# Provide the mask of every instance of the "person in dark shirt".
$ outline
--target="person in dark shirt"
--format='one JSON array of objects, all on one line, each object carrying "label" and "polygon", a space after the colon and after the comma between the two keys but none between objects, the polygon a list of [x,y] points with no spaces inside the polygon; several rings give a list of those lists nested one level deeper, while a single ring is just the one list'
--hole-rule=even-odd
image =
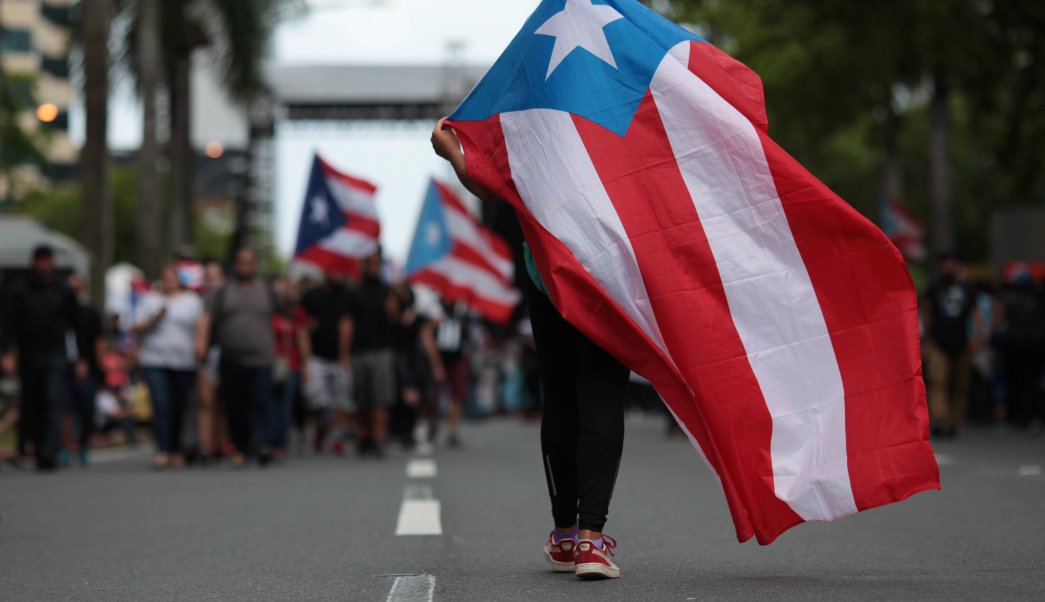
[{"label": "person in dark shirt", "polygon": [[41,245],[33,250],[31,272],[26,282],[15,291],[9,310],[5,312],[6,322],[0,342],[0,353],[5,354],[3,364],[8,370],[16,364],[10,350],[17,349],[17,366],[22,388],[22,407],[19,430],[21,452],[25,452],[27,442],[31,442],[38,470],[52,470],[57,467],[56,458],[59,450],[63,417],[68,397],[69,347],[67,337],[78,332],[79,305],[73,291],[55,276],[54,252],[49,246]]},{"label": "person in dark shirt", "polygon": [[317,452],[324,448],[332,415],[335,432],[333,436],[333,450],[339,456],[344,449],[343,433],[350,426],[353,411],[350,387],[350,369],[349,346],[350,325],[347,291],[331,274],[327,274],[322,285],[308,291],[302,301],[302,308],[307,317],[307,327],[299,333],[299,345],[302,356],[302,374],[305,397],[312,411],[320,414],[314,445]]},{"label": "person in dark shirt", "polygon": [[94,433],[95,413],[95,400],[98,388],[104,381],[104,374],[100,361],[106,351],[106,342],[101,318],[97,311],[86,302],[86,283],[79,274],[71,274],[68,279],[68,284],[78,299],[78,313],[77,348],[81,350],[73,369],[71,389],[70,409],[78,444],[78,453],[80,464],[85,466],[89,463],[90,440]]},{"label": "person in dark shirt", "polygon": [[953,254],[943,254],[938,261],[938,278],[927,290],[923,303],[926,323],[925,360],[926,381],[930,412],[934,433],[940,436],[954,436],[963,423],[967,411],[969,382],[971,372],[970,325],[976,317],[973,291],[963,282],[963,267]]},{"label": "person in dark shirt", "polygon": [[391,289],[381,278],[382,254],[379,250],[362,261],[363,278],[350,295],[350,311],[351,321],[350,348],[353,372],[355,404],[357,408],[356,428],[358,453],[362,456],[370,454],[380,458],[387,428],[389,410],[395,401],[397,392],[396,374],[394,302]]},{"label": "person in dark shirt", "polygon": [[393,288],[394,313],[397,317],[395,324],[395,343],[400,401],[400,434],[404,448],[412,449],[415,444],[414,431],[420,412],[438,403],[438,396],[433,385],[442,384],[447,377],[435,340],[435,323],[419,313],[416,307],[416,297],[411,287],[406,283],[398,283]]}]

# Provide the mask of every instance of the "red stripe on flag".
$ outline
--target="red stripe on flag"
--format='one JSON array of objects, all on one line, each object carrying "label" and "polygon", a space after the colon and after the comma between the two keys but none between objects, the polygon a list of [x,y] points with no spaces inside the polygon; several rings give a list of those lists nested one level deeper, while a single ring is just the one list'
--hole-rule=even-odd
[{"label": "red stripe on flag", "polygon": [[464,244],[459,241],[455,241],[449,255],[455,257],[488,273],[492,276],[506,283],[510,287],[510,282],[503,271],[496,269],[488,260],[485,256],[471,246]]},{"label": "red stripe on flag", "polygon": [[316,155],[325,173],[329,176],[339,180],[351,187],[358,189],[363,192],[370,195],[375,195],[378,189],[375,185],[365,180],[348,175],[339,171],[322,158]]},{"label": "red stripe on flag", "polygon": [[502,303],[486,298],[476,293],[472,288],[455,284],[443,275],[428,269],[422,269],[408,277],[407,282],[426,285],[438,291],[445,301],[452,303],[458,301],[463,301],[471,308],[493,322],[506,323],[510,321],[514,313],[516,306]]},{"label": "red stripe on flag", "polygon": [[[653,309],[669,349],[685,351],[672,355],[682,374],[706,400],[703,415],[728,473],[739,476],[735,485],[758,532],[781,532],[802,521],[775,493],[771,455],[772,419],[743,343],[734,325],[714,256],[671,147],[651,93],[644,100],[624,138],[584,118],[573,118],[586,148],[631,241]],[[693,401],[681,405],[672,399],[672,408],[687,426],[700,420]],[[656,202],[635,202],[635,199],[656,199]]]},{"label": "red stripe on flag", "polygon": [[905,499],[919,492],[940,488],[938,467],[929,441],[929,424],[920,352],[916,291],[899,252],[888,237],[803,168],[764,133],[759,134],[785,212],[819,300],[837,358],[845,390],[846,436],[849,473],[856,505],[860,511]]},{"label": "red stripe on flag", "polygon": [[317,266],[325,271],[358,279],[361,273],[360,260],[356,258],[350,258],[325,249],[316,244],[296,256],[295,260],[312,264]]},{"label": "red stripe on flag", "polygon": [[381,227],[380,222],[372,217],[345,211],[347,222],[344,229],[362,234],[376,239],[380,239]]},{"label": "red stripe on flag", "polygon": [[449,186],[437,180],[432,179],[443,203],[455,209],[459,212],[467,216],[473,216],[473,213],[463,202]]}]

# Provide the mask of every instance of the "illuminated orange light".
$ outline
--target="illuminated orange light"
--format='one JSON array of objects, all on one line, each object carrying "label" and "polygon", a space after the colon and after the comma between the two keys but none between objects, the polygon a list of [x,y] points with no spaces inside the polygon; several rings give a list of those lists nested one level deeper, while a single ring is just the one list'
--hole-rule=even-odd
[{"label": "illuminated orange light", "polygon": [[206,145],[205,149],[205,153],[209,158],[214,159],[220,158],[224,153],[224,148],[222,144],[216,141],[211,141]]},{"label": "illuminated orange light", "polygon": [[57,119],[59,112],[59,108],[53,103],[44,103],[39,105],[36,111],[36,115],[39,120],[44,123],[51,123]]}]

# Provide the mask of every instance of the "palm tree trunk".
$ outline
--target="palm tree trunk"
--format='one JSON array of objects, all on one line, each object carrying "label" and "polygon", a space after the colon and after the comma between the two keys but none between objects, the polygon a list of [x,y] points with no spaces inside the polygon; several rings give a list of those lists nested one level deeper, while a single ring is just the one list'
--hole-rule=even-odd
[{"label": "palm tree trunk", "polygon": [[171,222],[171,245],[176,249],[180,246],[193,244],[193,163],[194,158],[191,143],[191,82],[190,78],[191,50],[178,56],[172,61],[173,67],[170,77],[170,111],[171,117],[170,140],[171,188],[172,217]]},{"label": "palm tree trunk", "polygon": [[156,96],[159,65],[159,37],[157,0],[139,0],[139,7],[137,36],[139,61],[138,70],[139,92],[143,105],[143,136],[139,156],[138,193],[138,241],[139,261],[146,274],[155,275],[159,267],[160,236],[158,219],[159,194],[157,178],[158,149]]},{"label": "palm tree trunk", "polygon": [[930,112],[930,141],[931,185],[932,249],[936,255],[954,251],[955,238],[954,229],[954,208],[952,186],[952,170],[950,154],[950,86],[945,75],[938,72],[935,77]]},{"label": "palm tree trunk", "polygon": [[109,26],[111,14],[110,0],[82,0],[84,69],[84,89],[86,116],[86,138],[81,159],[83,198],[84,241],[91,256],[92,303],[99,308],[103,307],[105,293],[104,276],[112,262],[113,250],[113,217],[108,178],[107,119],[109,84]]}]

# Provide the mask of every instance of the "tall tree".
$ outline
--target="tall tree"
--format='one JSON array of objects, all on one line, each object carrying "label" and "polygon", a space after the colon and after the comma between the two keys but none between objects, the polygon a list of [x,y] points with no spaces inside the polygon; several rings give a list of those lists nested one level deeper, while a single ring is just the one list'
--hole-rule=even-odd
[{"label": "tall tree", "polygon": [[159,221],[160,202],[157,170],[159,157],[157,118],[157,91],[160,74],[159,17],[158,0],[139,0],[138,22],[136,27],[138,90],[143,107],[142,142],[138,159],[139,164],[138,183],[138,220],[136,236],[138,244],[140,265],[148,275],[155,274],[159,267],[161,240]]},{"label": "tall tree", "polygon": [[107,136],[110,56],[108,43],[112,6],[110,0],[81,0],[84,73],[84,90],[86,121],[86,138],[81,158],[81,169],[83,185],[83,212],[84,242],[91,255],[92,302],[98,307],[103,307],[105,291],[104,283],[106,271],[113,261],[113,217],[108,178],[108,155]]}]

